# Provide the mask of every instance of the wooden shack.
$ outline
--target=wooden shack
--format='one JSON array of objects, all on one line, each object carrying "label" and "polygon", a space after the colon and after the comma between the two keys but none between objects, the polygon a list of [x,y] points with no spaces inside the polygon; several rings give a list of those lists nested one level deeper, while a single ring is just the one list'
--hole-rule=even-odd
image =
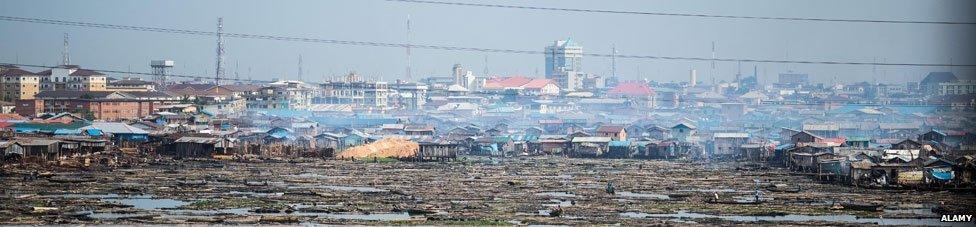
[{"label": "wooden shack", "polygon": [[416,155],[416,160],[422,161],[427,160],[437,160],[456,159],[458,152],[458,145],[454,143],[445,142],[441,141],[423,141],[419,143],[419,149]]}]

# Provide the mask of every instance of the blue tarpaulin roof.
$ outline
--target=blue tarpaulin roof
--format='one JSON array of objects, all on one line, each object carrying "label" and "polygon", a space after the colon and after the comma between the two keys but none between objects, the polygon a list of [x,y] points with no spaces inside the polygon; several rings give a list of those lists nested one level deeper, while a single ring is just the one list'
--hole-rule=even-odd
[{"label": "blue tarpaulin roof", "polygon": [[609,144],[609,146],[619,147],[623,147],[628,146],[630,145],[630,141],[610,141]]},{"label": "blue tarpaulin roof", "polygon": [[96,137],[104,135],[100,129],[90,128],[86,130],[86,133],[90,136]]},{"label": "blue tarpaulin roof", "polygon": [[79,129],[57,129],[52,133],[55,135],[79,135],[81,134],[81,130]]},{"label": "blue tarpaulin roof", "polygon": [[947,171],[933,170],[932,172],[932,176],[937,179],[942,180],[949,180],[953,179],[954,175],[955,174],[951,171]]}]

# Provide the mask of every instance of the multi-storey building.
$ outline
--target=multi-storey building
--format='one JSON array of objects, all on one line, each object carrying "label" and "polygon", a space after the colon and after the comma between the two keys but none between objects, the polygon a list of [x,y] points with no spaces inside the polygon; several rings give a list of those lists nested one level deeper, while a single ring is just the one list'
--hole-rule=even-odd
[{"label": "multi-storey building", "polygon": [[105,91],[107,87],[107,79],[106,75],[96,71],[81,68],[76,65],[61,65],[61,66],[37,73],[40,77],[40,91]]},{"label": "multi-storey building", "polygon": [[382,111],[390,108],[389,100],[388,98],[391,92],[389,84],[385,82],[362,81],[354,72],[346,76],[346,81],[328,81],[321,84],[322,92],[322,96],[315,99],[315,103],[326,104],[351,104],[355,109],[366,110],[375,110]]},{"label": "multi-storey building", "polygon": [[939,94],[944,95],[960,95],[971,94],[976,93],[976,81],[961,80],[956,82],[948,82],[939,84],[940,89],[939,90]]},{"label": "multi-storey building", "polygon": [[307,110],[311,106],[313,97],[317,97],[318,93],[316,88],[300,81],[277,81],[259,89],[255,92],[250,92],[245,95],[247,100],[246,104],[248,108],[269,109],[298,109]]},{"label": "multi-storey building", "polygon": [[554,41],[553,45],[545,47],[546,70],[545,73],[545,78],[555,80],[560,88],[569,91],[574,91],[582,88],[582,80],[584,76],[582,72],[582,61],[583,51],[582,47],[578,45],[571,39]]},{"label": "multi-storey building", "polygon": [[179,99],[162,92],[127,92],[105,91],[41,91],[32,99],[18,100],[16,109],[19,114],[26,116],[36,116],[42,113],[56,113],[69,112],[99,120],[109,120],[109,121],[140,118],[153,114],[158,106],[177,103]]},{"label": "multi-storey building", "polygon": [[13,101],[23,99],[34,99],[35,95],[39,92],[40,79],[37,74],[11,66],[0,66],[0,93],[0,98],[4,101]]},{"label": "multi-storey building", "polygon": [[390,86],[391,90],[390,96],[393,108],[413,110],[420,109],[425,105],[428,95],[428,86],[420,83],[395,83]]},{"label": "multi-storey building", "polygon": [[139,92],[156,91],[156,83],[149,81],[144,81],[140,79],[132,78],[126,78],[119,80],[109,81],[105,90],[112,91],[135,91]]}]

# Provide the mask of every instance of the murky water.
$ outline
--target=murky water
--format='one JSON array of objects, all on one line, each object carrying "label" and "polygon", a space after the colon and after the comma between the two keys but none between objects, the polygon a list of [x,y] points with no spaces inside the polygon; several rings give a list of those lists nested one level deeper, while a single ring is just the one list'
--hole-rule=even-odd
[{"label": "murky water", "polygon": [[539,196],[558,197],[567,197],[571,198],[572,197],[576,197],[576,195],[570,193],[564,192],[544,192],[540,193],[536,193],[535,195]]},{"label": "murky water", "polygon": [[629,192],[626,191],[622,192],[618,192],[616,193],[618,196],[632,198],[650,198],[652,199],[667,200],[671,198],[667,195],[660,194],[654,193],[643,193]]},{"label": "murky water", "polygon": [[185,205],[190,204],[184,201],[172,199],[151,198],[145,197],[133,197],[131,198],[119,198],[103,199],[103,201],[110,202],[119,203],[132,206],[137,209],[149,210],[172,209]]}]

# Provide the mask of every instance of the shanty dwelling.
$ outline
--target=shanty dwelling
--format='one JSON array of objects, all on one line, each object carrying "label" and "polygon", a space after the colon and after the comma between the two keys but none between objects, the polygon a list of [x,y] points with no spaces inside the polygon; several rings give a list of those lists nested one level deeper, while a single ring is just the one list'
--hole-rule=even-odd
[{"label": "shanty dwelling", "polygon": [[677,157],[676,146],[675,141],[653,141],[655,142],[650,142],[645,145],[644,152],[638,154],[634,156],[638,158],[657,159],[672,159]]},{"label": "shanty dwelling", "polygon": [[826,158],[832,155],[830,148],[805,145],[806,146],[794,147],[786,152],[788,155],[787,166],[794,171],[807,172],[814,172],[817,170],[818,160],[821,158]]},{"label": "shanty dwelling", "polygon": [[292,123],[291,124],[291,130],[293,131],[294,135],[303,135],[312,136],[317,135],[319,126],[319,124],[315,122],[294,122]]},{"label": "shanty dwelling", "polygon": [[561,135],[541,135],[538,141],[541,146],[541,152],[545,154],[561,154],[565,152],[568,148],[568,141],[565,136]]},{"label": "shanty dwelling", "polygon": [[482,137],[477,137],[471,138],[469,143],[471,146],[468,151],[473,155],[490,156],[500,156],[504,155],[498,143],[495,143],[494,137],[488,136],[484,136]]},{"label": "shanty dwelling", "polygon": [[528,155],[531,153],[535,153],[539,151],[539,147],[535,146],[539,138],[535,135],[515,134],[510,135],[514,143],[512,153],[522,155]]},{"label": "shanty dwelling", "polygon": [[672,137],[673,138],[679,141],[688,142],[691,137],[695,135],[696,129],[694,125],[686,123],[679,123],[671,128],[670,132]]},{"label": "shanty dwelling", "polygon": [[293,147],[298,149],[303,150],[311,151],[316,149],[315,145],[316,145],[315,139],[311,136],[305,135],[299,135],[289,144]]},{"label": "shanty dwelling", "polygon": [[60,141],[60,149],[63,156],[88,155],[93,153],[98,152],[104,151],[109,141],[103,139],[91,138],[86,137],[82,136],[72,136],[70,137],[59,137]]},{"label": "shanty dwelling", "polygon": [[610,141],[608,144],[608,151],[602,155],[602,157],[609,158],[628,158],[632,157],[632,155],[634,148],[634,144],[629,141],[625,140],[620,140],[616,141]]},{"label": "shanty dwelling", "polygon": [[485,134],[488,136],[497,136],[502,135],[503,131],[498,130],[500,129],[493,128],[485,131]]},{"label": "shanty dwelling", "polygon": [[330,153],[334,155],[339,149],[341,145],[341,140],[343,135],[331,133],[322,133],[312,138],[315,140],[315,144],[316,148],[320,149],[325,155]]},{"label": "shanty dwelling", "polygon": [[[378,133],[385,135],[400,135],[404,134],[404,131],[405,125],[401,124],[382,124]],[[455,129],[459,129],[463,130],[463,128],[457,128]]]},{"label": "shanty dwelling", "polygon": [[958,165],[952,161],[936,157],[932,157],[923,163],[923,167],[925,175],[924,178],[925,184],[929,187],[938,188],[942,188],[947,186],[954,181],[956,174],[952,167]]},{"label": "shanty dwelling", "polygon": [[627,133],[627,139],[637,139],[641,138],[646,135],[646,131],[645,131],[644,127],[638,124],[631,124],[624,129]]},{"label": "shanty dwelling", "polygon": [[747,143],[741,145],[739,151],[735,156],[739,159],[749,161],[760,162],[764,163],[768,161],[772,156],[771,149],[763,144],[757,143]]},{"label": "shanty dwelling", "polygon": [[806,131],[801,131],[791,136],[790,139],[791,143],[795,144],[802,143],[813,143],[820,142],[824,139],[823,138],[819,136]]},{"label": "shanty dwelling", "polygon": [[338,153],[348,148],[358,146],[366,143],[368,139],[361,133],[352,133],[350,134],[325,132],[314,137],[317,148],[326,149],[326,150],[331,149],[334,153]]},{"label": "shanty dwelling", "polygon": [[290,129],[279,127],[275,127],[265,132],[266,135],[261,140],[266,144],[280,144],[288,142],[294,138],[292,129]]},{"label": "shanty dwelling", "polygon": [[415,158],[422,161],[429,160],[437,160],[456,159],[458,152],[458,145],[456,144],[443,141],[430,140],[428,141],[423,141],[419,142],[419,149],[417,153]]},{"label": "shanty dwelling", "polygon": [[880,180],[886,175],[883,171],[873,169],[878,165],[873,161],[869,159],[861,159],[859,160],[850,160],[850,166],[851,172],[849,176],[850,181],[852,185],[856,187],[863,186],[869,186],[873,185],[880,184]]},{"label": "shanty dwelling", "polygon": [[923,141],[924,141],[945,142],[945,138],[948,136],[946,134],[936,130],[931,130],[918,136],[918,140]]},{"label": "shanty dwelling", "polygon": [[822,137],[830,138],[834,138],[839,136],[839,125],[831,123],[815,124],[809,123],[802,125],[802,130]]},{"label": "shanty dwelling", "polygon": [[544,134],[545,132],[542,128],[538,127],[530,127],[524,130],[525,135],[531,135],[540,136]]},{"label": "shanty dwelling", "polygon": [[620,125],[603,125],[598,127],[596,131],[596,135],[600,137],[609,137],[616,141],[627,140],[627,132],[624,126]]},{"label": "shanty dwelling", "polygon": [[141,129],[148,132],[154,132],[162,129],[163,127],[151,122],[145,121],[136,121],[134,122],[129,124],[130,126]]},{"label": "shanty dwelling", "polygon": [[907,138],[915,136],[920,132],[921,125],[916,123],[879,123],[879,128],[878,132],[880,133],[878,136],[886,138]]},{"label": "shanty dwelling", "polygon": [[922,146],[922,144],[916,141],[910,139],[906,139],[894,144],[893,143],[891,147],[892,149],[901,150],[920,149]]},{"label": "shanty dwelling", "polygon": [[547,133],[562,133],[566,132],[567,128],[565,123],[563,120],[559,119],[542,119],[538,122]]},{"label": "shanty dwelling", "polygon": [[666,139],[670,137],[670,131],[666,128],[655,125],[647,125],[649,126],[645,126],[645,131],[648,137],[658,140],[662,140]]},{"label": "shanty dwelling", "polygon": [[893,150],[889,149],[882,152],[880,160],[872,169],[873,172],[881,173],[881,177],[877,177],[877,182],[882,186],[892,185],[896,184],[916,186],[921,183],[924,175],[920,168],[924,160],[919,157],[919,150]]},{"label": "shanty dwelling", "polygon": [[97,129],[103,133],[113,141],[117,147],[135,147],[144,142],[148,141],[149,132],[136,127],[131,126],[124,123],[116,122],[93,122],[91,126],[83,127],[83,130]]},{"label": "shanty dwelling", "polygon": [[434,135],[435,129],[435,127],[431,125],[421,124],[409,124],[411,125],[406,125],[403,130],[405,135],[425,135],[430,136]]},{"label": "shanty dwelling", "polygon": [[498,151],[502,153],[502,155],[507,155],[517,151],[516,141],[510,136],[493,136],[492,139],[492,143],[496,144],[498,149]]},{"label": "shanty dwelling", "polygon": [[568,152],[569,155],[575,157],[597,157],[601,155],[609,150],[609,143],[613,139],[610,137],[574,137],[571,142],[572,143],[570,152]]},{"label": "shanty dwelling", "polygon": [[976,156],[970,155],[965,155],[957,158],[953,161],[957,164],[953,167],[953,171],[956,175],[955,178],[960,186],[968,186],[972,187],[976,181]]},{"label": "shanty dwelling", "polygon": [[166,153],[169,154],[180,157],[213,157],[213,155],[225,155],[232,154],[236,145],[236,141],[228,138],[206,137],[183,136],[172,143]]},{"label": "shanty dwelling", "polygon": [[861,148],[868,148],[870,145],[870,139],[869,139],[865,137],[850,137],[845,139],[844,146],[848,147]]},{"label": "shanty dwelling", "polygon": [[791,138],[796,134],[802,131],[789,128],[782,127],[779,132],[778,135],[780,139],[779,141],[784,143],[788,142],[792,143]]},{"label": "shanty dwelling", "polygon": [[41,161],[55,161],[60,157],[61,153],[59,143],[60,141],[56,140],[35,138],[30,138],[26,139],[19,139],[9,144],[5,150],[5,154],[19,154],[22,161],[30,162]]},{"label": "shanty dwelling", "polygon": [[713,133],[713,145],[711,154],[711,158],[721,160],[733,159],[737,155],[742,153],[740,149],[742,145],[748,142],[749,137],[749,133]]},{"label": "shanty dwelling", "polygon": [[847,158],[843,156],[837,156],[833,155],[830,157],[822,157],[817,160],[817,179],[825,181],[839,181],[846,182],[848,177],[850,174],[850,164]]}]

